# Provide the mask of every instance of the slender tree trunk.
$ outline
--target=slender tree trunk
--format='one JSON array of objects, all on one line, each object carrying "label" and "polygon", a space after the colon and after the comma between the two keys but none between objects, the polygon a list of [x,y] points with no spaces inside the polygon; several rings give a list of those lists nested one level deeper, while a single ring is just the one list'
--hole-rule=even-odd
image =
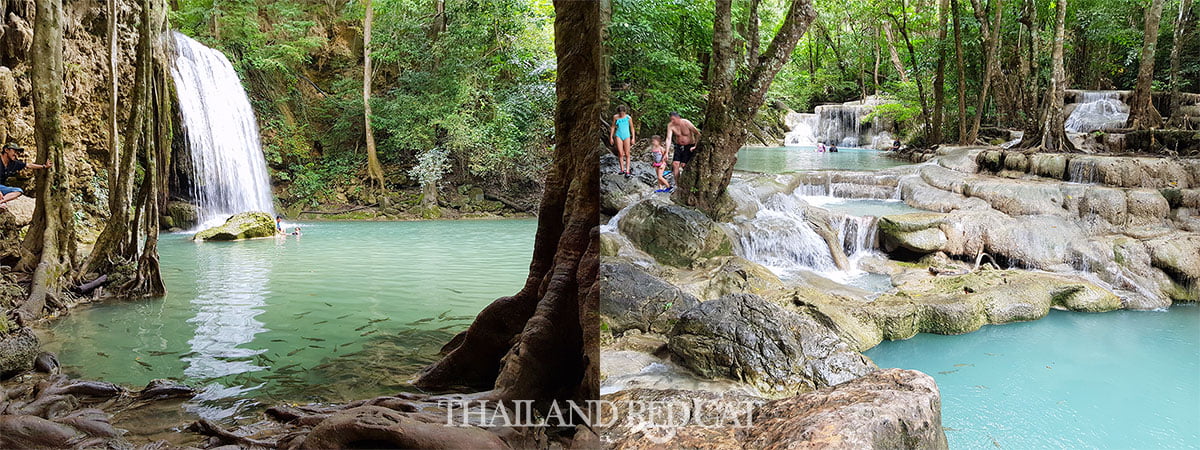
[{"label": "slender tree trunk", "polygon": [[367,150],[367,169],[368,181],[382,189],[384,188],[384,177],[381,164],[378,158],[371,120],[372,112],[370,100],[373,75],[372,70],[371,46],[373,15],[373,9],[371,0],[364,0],[365,15],[363,22],[363,47],[364,65],[363,88],[362,93],[364,108],[364,125]]},{"label": "slender tree trunk", "polygon": [[909,79],[898,52],[894,43],[895,40],[893,30],[888,22],[884,22],[884,29],[887,39],[887,45],[891,60],[902,82],[908,83]]},{"label": "slender tree trunk", "polygon": [[1057,0],[1056,11],[1055,34],[1051,58],[1052,62],[1052,74],[1050,87],[1043,102],[1045,106],[1040,129],[1037,133],[1040,141],[1030,141],[1030,146],[1037,145],[1041,151],[1052,152],[1069,152],[1075,149],[1066,136],[1064,125],[1065,71],[1063,57],[1063,51],[1065,36],[1065,23],[1067,0]]},{"label": "slender tree trunk", "polygon": [[1152,0],[1150,8],[1145,13],[1144,41],[1139,63],[1139,69],[1128,120],[1128,126],[1137,129],[1147,129],[1161,126],[1162,118],[1152,102],[1152,89],[1154,62],[1160,20],[1163,7],[1163,0]]},{"label": "slender tree trunk", "polygon": [[944,81],[946,52],[948,0],[939,0],[938,7],[938,27],[936,72],[933,84],[934,104],[932,115],[931,143],[937,144],[942,142],[942,135],[945,91],[944,93]]},{"label": "slender tree trunk", "polygon": [[29,297],[18,310],[20,314],[32,317],[40,317],[48,301],[57,300],[63,287],[73,280],[76,256],[76,245],[73,207],[71,203],[70,172],[62,137],[61,108],[63,100],[63,50],[62,29],[63,13],[61,0],[42,0],[35,3],[34,34],[30,58],[32,62],[31,77],[35,123],[35,133],[38,150],[36,163],[53,162],[53,168],[37,171],[36,205],[33,218],[23,245],[23,253],[18,270],[33,271]]},{"label": "slender tree trunk", "polygon": [[[107,41],[109,53],[108,64],[109,85],[108,140],[110,154],[109,167],[114,168],[118,167],[119,156],[118,115],[118,85],[119,74],[117,66],[118,51],[117,40],[117,27],[119,10],[117,6],[117,0],[108,0],[107,5],[108,18]],[[115,192],[117,185],[117,175],[109,172],[109,186],[110,192]],[[109,203],[110,211],[115,207],[113,199],[110,195]]]},{"label": "slender tree trunk", "polygon": [[970,131],[963,143],[967,144],[974,143],[978,136],[986,106],[989,91],[992,81],[993,75],[996,70],[998,48],[1003,6],[1002,0],[995,0],[994,9],[994,22],[989,31],[986,22],[986,15],[980,6],[978,1],[972,1],[976,9],[976,16],[981,18],[981,24],[984,28],[984,32],[988,33],[984,63],[984,76],[980,95],[978,99],[977,107]]},{"label": "slender tree trunk", "polygon": [[445,0],[435,0],[435,10],[434,19],[430,27],[429,34],[430,41],[436,41],[439,37],[441,33],[445,31],[447,21],[445,7]]},{"label": "slender tree trunk", "polygon": [[1179,13],[1176,19],[1173,37],[1172,49],[1170,55],[1170,100],[1169,111],[1172,116],[1178,116],[1178,110],[1181,104],[1180,88],[1182,84],[1179,78],[1180,60],[1180,53],[1189,23],[1192,5],[1192,0],[1180,0]]},{"label": "slender tree trunk", "polygon": [[759,8],[760,0],[750,0],[749,11],[749,17],[747,26],[748,34],[748,51],[747,66],[751,66],[755,64],[759,56],[760,51],[759,18]]},{"label": "slender tree trunk", "polygon": [[874,93],[875,95],[879,95],[880,81],[881,49],[879,42],[880,38],[878,27],[875,27],[875,39],[873,40],[874,46],[874,69],[873,73]]},{"label": "slender tree trunk", "polygon": [[[907,29],[907,8],[903,0],[901,2],[901,19],[899,22],[895,16],[891,16],[892,20],[896,24],[910,56],[910,62],[913,67],[918,67],[917,55],[914,47],[909,37]],[[917,74],[915,80],[918,90],[918,95],[921,106],[922,132],[922,138],[928,138],[931,133],[930,117],[927,98],[923,83],[923,77]]]},{"label": "slender tree trunk", "polygon": [[966,101],[967,101],[965,93],[966,85],[960,21],[959,14],[958,0],[950,0],[952,9],[951,14],[953,21],[954,30],[957,83],[958,128],[958,139],[960,144],[966,144],[965,139],[967,135]]},{"label": "slender tree trunk", "polygon": [[834,58],[842,78],[848,78],[846,65],[841,53],[839,47],[831,37],[827,29],[821,21],[818,20],[813,23],[822,37],[823,37],[834,54]]},{"label": "slender tree trunk", "polygon": [[598,397],[598,273],[599,188],[598,159],[604,151],[599,123],[595,119],[606,109],[608,85],[604,69],[603,18],[600,2],[555,0],[555,42],[558,66],[555,157],[541,202],[537,235],[529,276],[523,289],[515,295],[496,300],[479,314],[473,324],[444,347],[445,357],[424,371],[415,384],[431,390],[463,385],[490,390],[481,397],[492,400],[534,400],[535,406],[544,410],[552,402],[567,400],[581,401]]},{"label": "slender tree trunk", "polygon": [[747,68],[746,76],[735,79],[734,63],[736,56],[732,47],[731,0],[716,0],[713,36],[713,66],[703,128],[694,159],[680,176],[672,198],[676,203],[696,208],[715,218],[722,219],[730,214],[732,205],[726,193],[737,152],[748,137],[747,127],[765,100],[765,95],[777,73],[790,58],[796,45],[817,15],[810,0],[793,0],[778,31],[765,51],[754,66]]}]

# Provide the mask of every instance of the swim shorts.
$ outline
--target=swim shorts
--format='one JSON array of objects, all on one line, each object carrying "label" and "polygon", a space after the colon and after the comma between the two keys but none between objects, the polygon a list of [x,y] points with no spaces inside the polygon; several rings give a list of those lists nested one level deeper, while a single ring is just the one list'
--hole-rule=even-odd
[{"label": "swim shorts", "polygon": [[674,150],[673,161],[685,164],[690,163],[696,152],[696,143],[686,145],[674,144]]}]

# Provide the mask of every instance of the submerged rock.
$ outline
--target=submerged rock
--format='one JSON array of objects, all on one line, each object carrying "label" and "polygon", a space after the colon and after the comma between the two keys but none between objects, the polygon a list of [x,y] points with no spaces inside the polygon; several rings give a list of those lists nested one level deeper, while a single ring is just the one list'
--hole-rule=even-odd
[{"label": "submerged rock", "polygon": [[719,224],[698,211],[656,199],[647,199],[632,206],[619,221],[619,230],[639,249],[654,257],[658,262],[678,267],[685,267],[699,260],[720,256],[732,255],[732,243],[729,237]]},{"label": "submerged rock", "polygon": [[868,358],[852,350],[832,331],[810,315],[797,311],[791,311],[751,294],[731,294],[716,300],[708,301],[683,314],[670,333],[669,349],[681,359],[681,364],[706,377],[725,377],[745,382],[765,393],[780,395],[791,395],[848,381],[877,368]]},{"label": "submerged rock", "polygon": [[[897,369],[875,371],[849,382],[788,398],[768,402],[744,394],[671,389],[630,389],[601,397],[615,406],[616,423],[600,432],[606,448],[621,449],[664,448],[900,448],[945,449],[947,444],[941,421],[940,394],[933,379],[921,372]],[[648,403],[652,408],[671,408],[673,415],[656,414],[644,407],[639,411],[629,410]],[[668,417],[671,423],[659,423]]]},{"label": "submerged rock", "polygon": [[172,201],[167,203],[166,212],[168,217],[170,217],[172,226],[182,228],[189,228],[197,224],[199,219],[199,211],[197,206],[190,203],[178,201]]},{"label": "submerged rock", "polygon": [[243,212],[231,216],[224,224],[198,232],[194,235],[193,240],[216,241],[226,241],[257,238],[273,236],[276,232],[274,220],[267,212]]}]

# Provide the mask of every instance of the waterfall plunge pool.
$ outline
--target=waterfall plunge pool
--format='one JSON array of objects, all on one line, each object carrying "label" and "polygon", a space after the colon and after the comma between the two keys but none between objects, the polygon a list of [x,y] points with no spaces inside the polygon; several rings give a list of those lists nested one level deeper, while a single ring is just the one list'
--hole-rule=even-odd
[{"label": "waterfall plunge pool", "polygon": [[817,152],[813,146],[789,146],[787,147],[744,147],[738,153],[735,170],[763,173],[785,173],[812,170],[841,170],[864,171],[879,170],[912,163],[889,157],[886,152],[878,150],[848,147],[839,149],[838,153]]},{"label": "waterfall plunge pool", "polygon": [[1038,321],[986,326],[975,332],[954,336],[920,334],[908,340],[885,342],[864,353],[880,366],[920,370],[934,377],[941,393],[942,421],[951,448],[1192,448],[1200,446],[1200,340],[1200,306],[1185,303],[1163,311],[1120,311],[1089,313],[1052,310],[1048,316]]},{"label": "waterfall plunge pool", "polygon": [[57,354],[67,375],[103,380],[137,388],[156,378],[178,379],[204,391],[184,409],[209,418],[242,419],[260,402],[344,401],[414,389],[407,384],[420,369],[437,360],[439,348],[471,323],[477,313],[496,298],[516,293],[525,282],[536,229],[536,219],[505,220],[401,222],[319,222],[302,224],[304,235],[226,243],[194,243],[187,234],[163,234],[159,243],[163,277],[169,292],[163,299],[115,301],[79,308],[38,332],[46,350]]}]

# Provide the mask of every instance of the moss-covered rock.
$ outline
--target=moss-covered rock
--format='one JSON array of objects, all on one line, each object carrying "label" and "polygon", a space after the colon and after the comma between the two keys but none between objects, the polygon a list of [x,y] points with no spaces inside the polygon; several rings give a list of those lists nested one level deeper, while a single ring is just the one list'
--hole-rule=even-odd
[{"label": "moss-covered rock", "polygon": [[619,229],[637,247],[653,257],[660,263],[678,267],[687,267],[698,260],[732,255],[732,242],[727,234],[717,223],[698,211],[656,199],[648,199],[633,205],[619,223]]},{"label": "moss-covered rock", "polygon": [[231,216],[224,224],[198,232],[194,235],[193,240],[216,241],[227,241],[267,237],[276,235],[275,222],[271,215],[264,212],[243,212]]},{"label": "moss-covered rock", "polygon": [[39,343],[37,337],[27,326],[10,333],[0,334],[0,377],[18,372],[32,369],[34,361],[39,350]]},{"label": "moss-covered rock", "polygon": [[166,208],[167,212],[166,216],[170,217],[172,226],[183,228],[188,228],[198,224],[199,210],[195,205],[189,203],[177,201],[172,201],[168,203]]}]

